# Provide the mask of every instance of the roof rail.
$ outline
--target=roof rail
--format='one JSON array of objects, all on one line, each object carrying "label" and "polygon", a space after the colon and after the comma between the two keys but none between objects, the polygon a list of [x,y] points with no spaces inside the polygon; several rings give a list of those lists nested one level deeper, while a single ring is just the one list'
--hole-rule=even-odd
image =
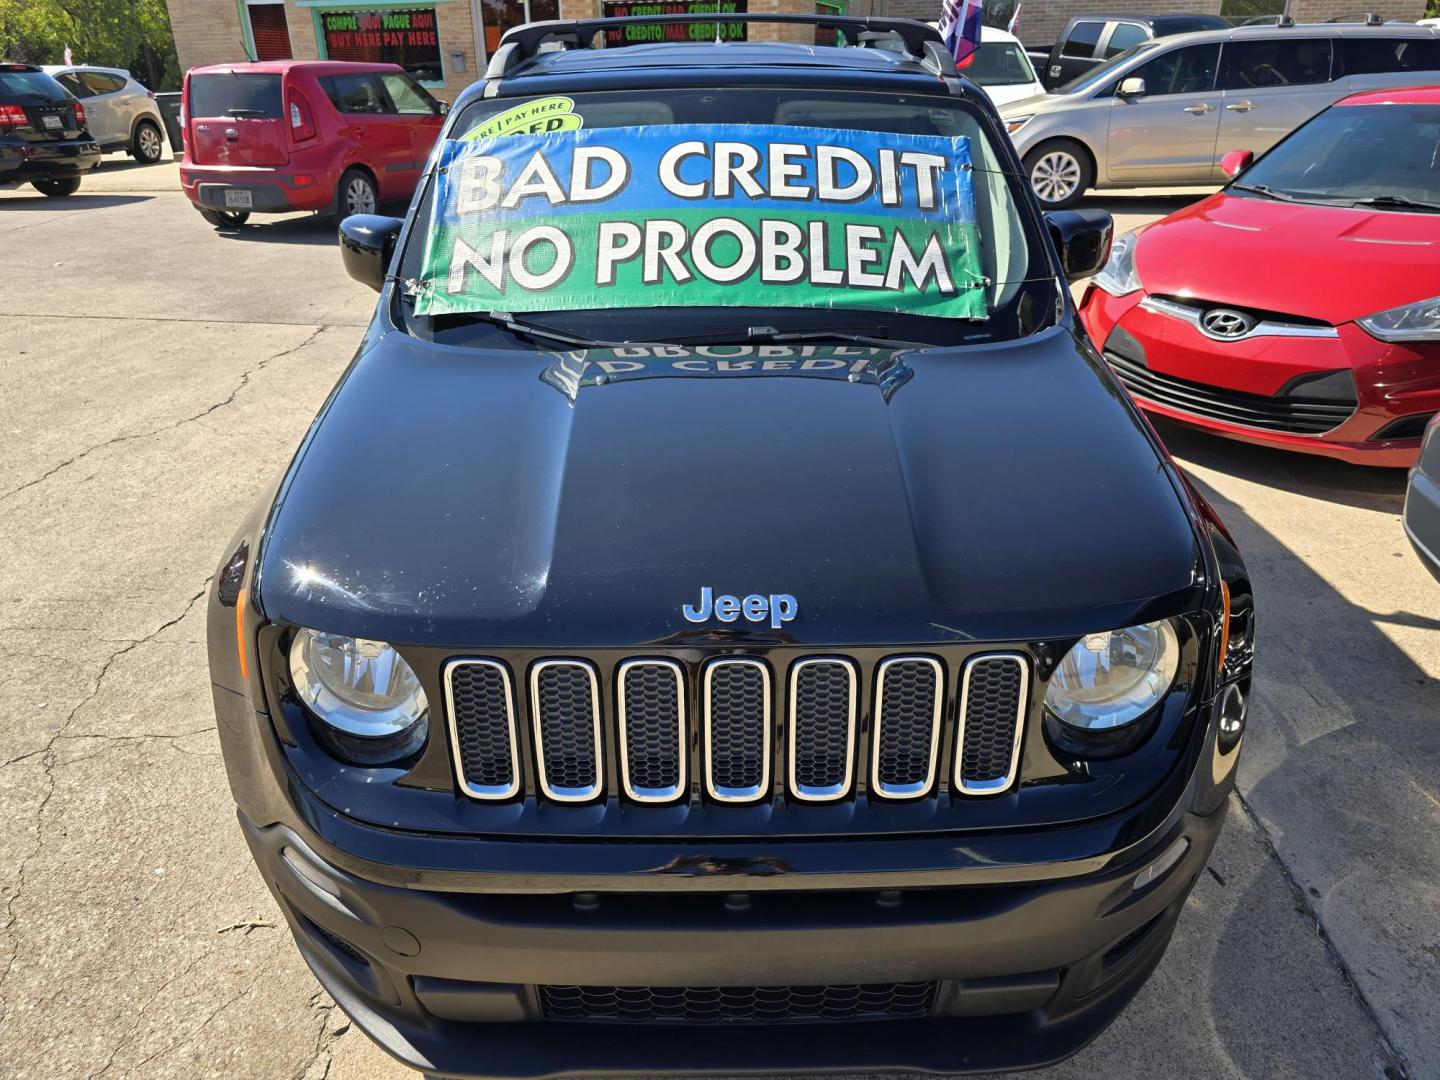
[{"label": "roof rail", "polygon": [[778,13],[716,13],[712,12],[533,22],[507,30],[487,69],[486,79],[502,78],[552,45],[562,49],[592,49],[596,34],[625,26],[679,24],[717,24],[723,22],[804,24],[840,32],[849,47],[873,47],[899,44],[905,55],[942,77],[958,77],[959,73],[939,31],[924,23],[907,19]]}]

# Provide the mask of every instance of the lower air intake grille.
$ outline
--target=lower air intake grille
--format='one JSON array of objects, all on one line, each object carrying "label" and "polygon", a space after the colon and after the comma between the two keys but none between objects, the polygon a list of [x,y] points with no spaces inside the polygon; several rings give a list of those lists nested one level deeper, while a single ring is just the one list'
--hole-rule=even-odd
[{"label": "lower air intake grille", "polygon": [[732,802],[752,801],[764,795],[769,769],[770,705],[769,669],[757,660],[727,659],[712,662],[705,670],[705,728],[708,789],[714,799]]},{"label": "lower air intake grille", "polygon": [[539,753],[541,786],[547,796],[558,801],[581,801],[594,797],[600,790],[600,739],[598,689],[593,669],[580,661],[546,660],[532,667],[532,702]]},{"label": "lower air intake grille", "polygon": [[1018,763],[1020,735],[1027,697],[1027,670],[1024,658],[1018,655],[979,656],[968,662],[963,675],[956,784],[963,794],[996,794],[1008,788],[1013,781]]},{"label": "lower air intake grille", "polygon": [[546,1019],[563,1021],[674,1022],[698,1024],[752,1024],[897,1019],[928,1016],[932,1010],[936,987],[935,983],[890,983],[861,985],[751,987],[670,987],[540,986],[539,991]]},{"label": "lower air intake grille", "polygon": [[682,677],[680,666],[673,661],[642,659],[627,662],[620,667],[619,720],[623,751],[625,792],[629,797],[644,802],[669,801],[679,796],[685,784],[686,732]]},{"label": "lower air intake grille", "polygon": [[877,681],[872,787],[877,793],[889,797],[913,797],[926,793],[933,782],[943,687],[940,661],[924,657],[903,657],[887,660],[880,665]]},{"label": "lower air intake grille", "polygon": [[446,688],[453,735],[453,748],[465,790],[472,797],[483,799],[505,799],[517,794],[519,783],[515,739],[513,703],[508,668],[494,660],[461,660],[450,663],[446,670]]},{"label": "lower air intake grille", "polygon": [[856,677],[853,666],[846,661],[818,659],[801,661],[792,668],[790,714],[790,789],[801,800],[820,801],[842,797],[850,789],[855,722]]},{"label": "lower air intake grille", "polygon": [[1130,393],[1152,402],[1194,415],[1259,429],[1315,436],[1330,431],[1349,418],[1355,411],[1357,403],[1353,396],[1347,401],[1308,399],[1298,394],[1266,396],[1198,383],[1154,371],[1142,363],[1107,350],[1105,358]]}]

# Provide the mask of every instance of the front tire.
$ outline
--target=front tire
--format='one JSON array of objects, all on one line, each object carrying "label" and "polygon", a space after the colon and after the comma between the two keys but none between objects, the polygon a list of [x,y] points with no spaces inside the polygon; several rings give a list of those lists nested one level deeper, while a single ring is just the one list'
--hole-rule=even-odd
[{"label": "front tire", "polygon": [[140,164],[154,164],[160,161],[163,155],[163,137],[159,127],[151,121],[147,120],[141,122],[137,127],[130,150],[131,156]]},{"label": "front tire", "polygon": [[360,214],[375,214],[379,205],[379,196],[374,182],[367,173],[357,168],[353,168],[346,171],[341,178],[338,191],[338,216],[341,221],[350,216]]},{"label": "front tire", "polygon": [[233,211],[202,208],[199,211],[203,219],[218,229],[232,229],[244,226],[250,215],[248,211]]},{"label": "front tire", "polygon": [[1088,153],[1079,143],[1066,139],[1056,139],[1041,144],[1025,156],[1023,163],[1031,187],[1045,210],[1066,209],[1076,204],[1094,184],[1094,168]]},{"label": "front tire", "polygon": [[81,182],[79,177],[32,181],[32,185],[36,190],[49,197],[66,197],[72,195],[79,189]]}]

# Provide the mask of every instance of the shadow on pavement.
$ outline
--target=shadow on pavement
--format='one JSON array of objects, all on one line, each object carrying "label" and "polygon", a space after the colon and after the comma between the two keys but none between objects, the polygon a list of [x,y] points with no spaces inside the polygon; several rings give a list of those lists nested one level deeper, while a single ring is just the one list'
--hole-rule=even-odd
[{"label": "shadow on pavement", "polygon": [[221,228],[215,230],[217,235],[225,240],[297,245],[335,245],[337,222],[334,218],[316,215],[252,219],[247,224],[239,228]]},{"label": "shadow on pavement", "polygon": [[21,189],[10,196],[0,200],[0,213],[23,211],[43,211],[52,212],[70,209],[96,209],[152,200],[152,195],[86,195],[83,190],[71,196],[57,197],[45,196],[32,189]]},{"label": "shadow on pavement", "polygon": [[1187,462],[1260,484],[1351,507],[1398,514],[1403,503],[1407,473],[1402,469],[1366,467],[1299,452],[1251,444],[1204,433],[1158,417],[1150,419],[1171,453]]},{"label": "shadow on pavement", "polygon": [[[1422,823],[1434,820],[1436,777],[1440,777],[1440,725],[1434,722],[1440,685],[1387,631],[1391,625],[1440,628],[1440,588],[1397,596],[1399,611],[1372,610],[1331,583],[1324,574],[1325,559],[1304,558],[1203,479],[1192,477],[1232,531],[1251,569],[1259,617],[1255,687],[1240,775],[1242,796],[1264,827],[1294,886],[1294,910],[1330,943],[1372,1017],[1383,1018],[1385,1034],[1409,1060],[1410,1075],[1440,1075],[1440,1056],[1414,1060],[1440,1028],[1430,1003],[1440,1000],[1440,972],[1426,952],[1436,944],[1432,920],[1440,876],[1440,839]],[[1399,512],[1403,472],[1375,470],[1203,436],[1170,426],[1161,433],[1173,449],[1206,466],[1366,509]],[[1253,1014],[1234,1025],[1220,1020],[1239,1002],[1263,1002],[1285,968],[1283,957],[1266,958],[1247,919],[1254,906],[1248,897],[1217,943],[1207,981],[1217,1040],[1243,1076],[1283,1075],[1296,1033],[1280,1031],[1257,1043],[1244,1029],[1264,1020]],[[1360,550],[1340,557],[1369,563],[1412,555]]]}]

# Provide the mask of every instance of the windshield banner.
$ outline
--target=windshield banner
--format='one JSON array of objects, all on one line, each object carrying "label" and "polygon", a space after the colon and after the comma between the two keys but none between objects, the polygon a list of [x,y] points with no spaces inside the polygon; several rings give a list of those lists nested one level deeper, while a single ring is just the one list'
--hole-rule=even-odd
[{"label": "windshield banner", "polygon": [[523,312],[669,306],[780,307],[875,310],[967,319],[986,318],[986,281],[982,274],[968,139],[798,127],[741,125],[668,126],[567,130],[443,143],[416,312],[429,315],[486,311]]}]

